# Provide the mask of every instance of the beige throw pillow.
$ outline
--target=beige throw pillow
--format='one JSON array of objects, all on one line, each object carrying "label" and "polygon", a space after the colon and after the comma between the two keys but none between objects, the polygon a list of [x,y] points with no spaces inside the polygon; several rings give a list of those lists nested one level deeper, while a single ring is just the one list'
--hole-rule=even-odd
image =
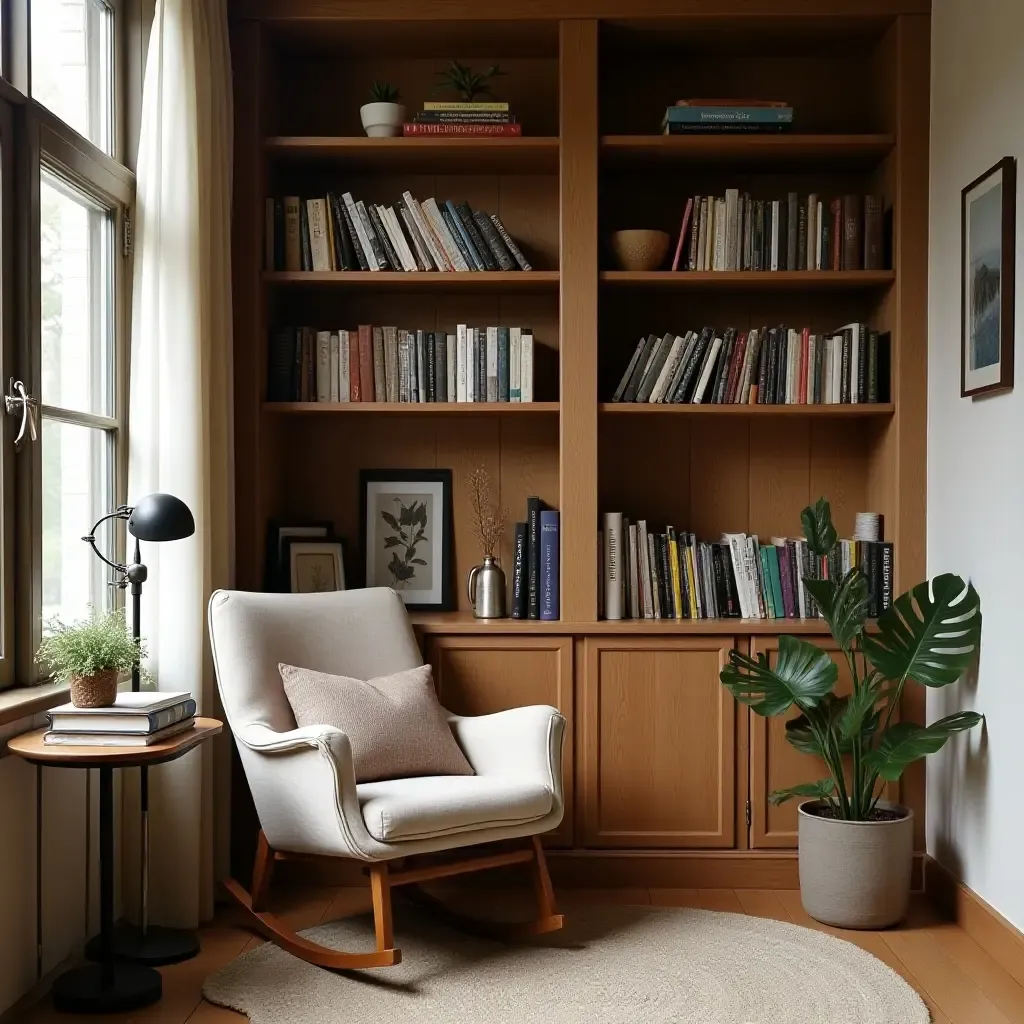
[{"label": "beige throw pillow", "polygon": [[406,777],[442,775],[473,775],[473,770],[453,737],[445,712],[436,697],[429,665],[365,681],[282,664],[278,668],[298,726],[331,725],[343,731],[350,740],[357,782]]}]

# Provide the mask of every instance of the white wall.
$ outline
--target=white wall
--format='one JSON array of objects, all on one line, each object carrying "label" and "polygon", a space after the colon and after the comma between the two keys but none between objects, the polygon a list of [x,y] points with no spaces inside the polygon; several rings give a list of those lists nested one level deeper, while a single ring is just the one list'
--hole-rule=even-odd
[{"label": "white wall", "polygon": [[929,264],[928,574],[952,571],[971,577],[981,595],[984,623],[978,674],[947,690],[928,693],[929,720],[965,707],[987,714],[986,728],[957,738],[928,762],[928,851],[1019,928],[1024,928],[1024,892],[1017,863],[1024,838],[1020,788],[1024,775],[1024,600],[1024,544],[1024,357],[1024,196],[1018,181],[1016,266],[1017,387],[1013,392],[976,401],[960,398],[960,190],[1005,155],[1018,158],[1018,178],[1024,170],[1024,2],[1020,0],[932,0],[931,164]]}]

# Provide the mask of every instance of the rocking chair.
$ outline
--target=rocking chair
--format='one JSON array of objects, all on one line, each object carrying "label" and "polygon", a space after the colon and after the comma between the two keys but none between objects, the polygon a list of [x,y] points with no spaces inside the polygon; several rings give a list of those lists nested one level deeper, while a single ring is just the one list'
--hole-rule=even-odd
[{"label": "rocking chair", "polygon": [[[539,836],[559,825],[564,810],[560,763],[565,720],[553,707],[530,706],[478,717],[448,716],[453,735],[476,774],[395,779],[357,784],[349,739],[330,725],[297,728],[277,666],[281,663],[367,680],[423,664],[402,600],[392,590],[376,588],[324,594],[291,595],[220,591],[211,595],[209,626],[220,696],[252,793],[261,825],[250,891],[233,879],[225,884],[257,930],[281,948],[310,963],[335,970],[396,965],[402,958],[392,936],[391,888],[408,885],[414,898],[453,924],[499,936],[546,933],[562,927]],[[348,858],[367,864],[374,914],[376,950],[344,953],[306,940],[265,908],[275,862],[300,857]],[[464,873],[516,864],[530,865],[538,916],[522,925],[504,925],[464,917],[418,887],[422,883]],[[437,854],[500,841],[500,847],[465,858],[439,858]]]}]

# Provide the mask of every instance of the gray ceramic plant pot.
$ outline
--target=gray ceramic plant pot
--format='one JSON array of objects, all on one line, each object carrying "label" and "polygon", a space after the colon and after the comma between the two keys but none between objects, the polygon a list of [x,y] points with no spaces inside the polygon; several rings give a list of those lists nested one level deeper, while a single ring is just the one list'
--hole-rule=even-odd
[{"label": "gray ceramic plant pot", "polygon": [[803,907],[810,916],[823,923],[842,928],[861,929],[883,928],[899,923],[906,914],[909,899],[913,853],[913,812],[903,806],[880,801],[878,807],[902,813],[902,817],[891,821],[863,822],[837,821],[809,813],[807,809],[821,804],[810,800],[799,807],[799,874]]}]

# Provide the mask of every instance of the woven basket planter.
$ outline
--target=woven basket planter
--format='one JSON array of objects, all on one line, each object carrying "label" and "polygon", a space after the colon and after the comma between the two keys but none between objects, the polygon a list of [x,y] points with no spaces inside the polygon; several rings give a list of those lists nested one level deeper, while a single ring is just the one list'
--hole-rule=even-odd
[{"label": "woven basket planter", "polygon": [[100,708],[114,705],[117,695],[118,669],[108,669],[90,676],[72,677],[70,684],[72,705],[81,708]]}]

